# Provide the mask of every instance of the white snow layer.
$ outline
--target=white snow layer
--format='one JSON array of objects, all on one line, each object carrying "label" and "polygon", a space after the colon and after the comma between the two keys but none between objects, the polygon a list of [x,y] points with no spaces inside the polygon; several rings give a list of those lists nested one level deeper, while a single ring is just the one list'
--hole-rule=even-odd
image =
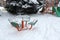
[{"label": "white snow layer", "polygon": [[[47,14],[41,15],[35,14],[29,15],[32,20],[34,19],[38,19],[38,21],[35,26],[33,26],[32,30],[28,30],[27,28],[27,30],[17,31],[17,29],[12,26],[11,25],[8,20],[9,18],[16,17],[12,15],[7,12],[4,12],[0,11],[1,16],[0,17],[0,40],[60,40],[60,17],[57,17],[53,15]],[[19,14],[18,19],[20,16]]]},{"label": "white snow layer", "polygon": [[35,4],[40,4],[36,1],[38,0],[29,0],[29,3],[33,3],[32,2]]}]

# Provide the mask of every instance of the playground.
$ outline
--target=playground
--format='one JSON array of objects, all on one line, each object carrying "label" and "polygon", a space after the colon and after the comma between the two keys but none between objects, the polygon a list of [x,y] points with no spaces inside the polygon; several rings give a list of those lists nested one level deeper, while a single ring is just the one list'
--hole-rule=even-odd
[{"label": "playground", "polygon": [[[34,19],[37,19],[38,21],[32,28],[30,31],[29,29],[25,30],[19,31],[9,23],[8,19],[16,16],[17,15],[14,16],[10,14],[7,12],[2,12],[0,11],[1,14],[0,19],[0,40],[60,40],[60,17],[56,17],[56,16],[49,14],[40,15],[42,14],[36,14],[28,15],[28,17],[29,15],[32,20]],[[20,16],[17,16],[19,19],[21,15],[18,15]],[[2,13],[3,13],[3,14],[2,15]],[[28,25],[28,27],[29,27],[29,26]]]},{"label": "playground", "polygon": [[[60,8],[59,4],[60,6],[60,2],[57,7],[53,5],[53,0],[52,2],[52,6],[48,5],[50,6],[46,5],[47,6],[43,5],[44,6],[44,10],[43,11],[39,11],[35,14],[25,15],[13,15],[11,14],[7,11],[6,10],[4,7],[0,7],[0,40],[60,40]],[[47,4],[49,4],[48,1]],[[56,2],[56,4],[57,4],[57,3]]]}]

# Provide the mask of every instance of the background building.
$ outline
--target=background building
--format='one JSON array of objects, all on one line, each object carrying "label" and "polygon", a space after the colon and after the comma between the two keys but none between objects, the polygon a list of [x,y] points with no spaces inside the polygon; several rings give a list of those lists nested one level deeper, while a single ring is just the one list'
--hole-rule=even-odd
[{"label": "background building", "polygon": [[6,0],[0,0],[0,6],[5,6],[6,4]]}]

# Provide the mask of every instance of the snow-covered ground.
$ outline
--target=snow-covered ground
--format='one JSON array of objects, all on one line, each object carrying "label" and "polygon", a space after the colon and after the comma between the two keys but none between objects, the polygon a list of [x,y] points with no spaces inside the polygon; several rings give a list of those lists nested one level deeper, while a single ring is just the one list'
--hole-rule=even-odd
[{"label": "snow-covered ground", "polygon": [[8,20],[9,18],[16,17],[12,15],[7,12],[4,12],[0,11],[1,16],[0,17],[0,40],[60,40],[60,17],[57,17],[53,15],[47,14],[42,15],[38,14],[40,15],[36,14],[29,15],[31,19],[38,19],[38,21],[36,25],[34,26],[33,26],[32,30],[26,30],[18,31],[13,27],[11,25]]}]

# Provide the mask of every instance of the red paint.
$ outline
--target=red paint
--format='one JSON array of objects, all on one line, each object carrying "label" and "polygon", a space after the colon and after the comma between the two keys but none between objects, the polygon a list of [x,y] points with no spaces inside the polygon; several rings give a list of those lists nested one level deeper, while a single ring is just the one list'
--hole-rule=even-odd
[{"label": "red paint", "polygon": [[24,21],[22,19],[22,28],[24,28]]}]

